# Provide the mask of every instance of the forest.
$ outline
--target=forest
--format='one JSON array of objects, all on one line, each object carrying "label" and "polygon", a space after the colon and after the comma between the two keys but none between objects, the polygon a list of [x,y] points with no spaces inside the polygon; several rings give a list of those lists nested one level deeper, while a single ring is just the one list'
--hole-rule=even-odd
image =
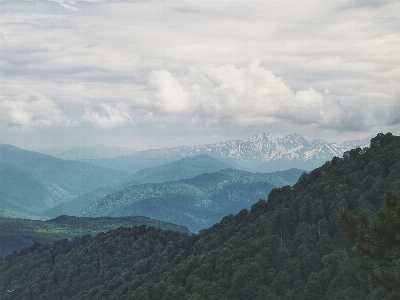
[{"label": "forest", "polygon": [[363,149],[356,148],[344,153],[342,158],[336,157],[309,173],[304,173],[295,185],[273,189],[266,199],[256,199],[250,210],[244,209],[237,214],[226,216],[218,223],[193,235],[146,226],[122,227],[98,234],[60,240],[50,244],[35,243],[0,260],[0,299],[249,299],[299,299],[303,300],[326,299],[400,299],[400,137],[387,133],[372,138],[370,146]]}]

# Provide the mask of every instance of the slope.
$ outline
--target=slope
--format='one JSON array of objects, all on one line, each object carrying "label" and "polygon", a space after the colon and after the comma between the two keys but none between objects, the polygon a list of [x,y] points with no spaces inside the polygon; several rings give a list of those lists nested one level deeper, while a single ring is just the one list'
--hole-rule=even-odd
[{"label": "slope", "polygon": [[147,168],[140,170],[133,175],[129,177],[129,180],[145,183],[156,183],[191,178],[201,174],[214,172],[232,167],[230,165],[213,158],[207,155],[199,155],[192,157],[187,157],[176,161],[151,168]]},{"label": "slope", "polygon": [[59,217],[45,221],[10,218],[0,218],[0,257],[3,257],[12,253],[12,252],[29,246],[36,242],[41,243],[52,243],[57,240],[65,239],[69,239],[80,236],[90,234],[96,234],[121,227],[131,227],[144,225],[153,227],[185,233],[190,233],[186,227],[145,217],[138,216],[113,218],[109,217],[88,218],[65,216],[59,216]]},{"label": "slope", "polygon": [[110,186],[105,186],[79,196],[65,203],[58,205],[43,212],[43,215],[52,218],[62,215],[77,216],[79,215],[79,213],[99,200],[104,197],[120,189],[121,188]]},{"label": "slope", "polygon": [[0,144],[0,162],[37,176],[41,179],[56,185],[72,194],[79,195],[88,192],[105,185],[120,181],[127,175],[122,172],[97,166],[82,162],[68,161],[56,158],[35,152],[20,149],[16,147],[9,145]]},{"label": "slope", "polygon": [[129,148],[125,148],[103,145],[104,144],[99,144],[94,146],[89,146],[75,147],[62,152],[60,151],[55,151],[49,154],[56,157],[68,160],[77,160],[92,159],[111,158],[131,154],[137,152],[134,150]]},{"label": "slope", "polygon": [[41,219],[42,217],[31,212],[16,204],[14,204],[20,202],[20,199],[19,199],[14,196],[9,195],[1,191],[0,192],[0,217],[18,218],[37,219]]},{"label": "slope", "polygon": [[[58,186],[40,178],[35,175],[4,163],[5,162],[0,162],[0,197],[7,197],[8,201],[22,208],[25,212],[30,212],[33,214],[41,215],[43,211],[60,204],[69,201],[77,196],[66,191]],[[8,215],[2,214],[3,217]]]},{"label": "slope", "polygon": [[[83,216],[113,216],[142,215],[186,226],[192,231],[196,232],[219,221],[224,215],[238,212],[241,208],[249,207],[258,199],[265,198],[273,188],[287,182],[285,178],[276,173],[271,174],[265,173],[253,173],[230,169],[226,169],[218,172],[201,174],[190,179],[186,179],[173,182],[135,185],[113,193],[105,197],[80,213]],[[301,170],[293,171],[289,173],[297,173],[297,179],[302,172]]]}]

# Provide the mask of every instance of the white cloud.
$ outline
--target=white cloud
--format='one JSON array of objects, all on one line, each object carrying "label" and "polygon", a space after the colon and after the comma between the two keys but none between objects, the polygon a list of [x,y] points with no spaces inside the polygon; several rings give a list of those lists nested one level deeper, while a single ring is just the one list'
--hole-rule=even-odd
[{"label": "white cloud", "polygon": [[72,126],[76,125],[74,122],[69,120],[65,115],[57,106],[54,101],[38,93],[30,93],[32,94],[18,96],[17,100],[11,99],[1,99],[1,111],[2,123],[6,126],[16,127],[17,128],[24,132],[28,132],[42,128]]},{"label": "white cloud", "polygon": [[[154,96],[154,100],[165,113],[178,112],[192,115],[205,120],[227,120],[240,124],[267,124],[272,122],[289,121],[295,124],[314,124],[320,127],[341,130],[347,127],[351,130],[363,130],[369,125],[361,121],[365,116],[360,109],[355,106],[341,103],[341,101],[334,100],[325,92],[320,93],[311,87],[306,90],[294,91],[284,83],[283,79],[274,75],[272,71],[259,66],[258,62],[252,62],[247,67],[237,68],[233,65],[194,67],[187,73],[178,76],[174,76],[166,70],[154,72],[149,81],[157,91]],[[153,83],[157,74],[157,84]]]},{"label": "white cloud", "polygon": [[86,111],[82,118],[84,120],[97,126],[101,127],[110,128],[123,125],[131,121],[132,120],[127,109],[128,109],[126,105],[120,104],[111,105],[106,103],[100,103],[100,111],[102,112],[96,111],[91,110],[93,109],[87,108],[85,109]]},{"label": "white cloud", "polygon": [[[117,136],[123,125],[135,123],[136,128],[147,128],[142,131],[143,140],[156,133],[160,123],[165,125],[173,135],[172,122],[184,124],[193,119],[193,130],[206,130],[213,125],[240,128],[284,127],[295,132],[301,125],[315,135],[330,130],[341,137],[348,131],[385,130],[386,126],[398,126],[398,107],[387,100],[399,91],[400,42],[398,2],[386,0],[290,1],[157,1],[55,0],[22,1],[1,1],[1,43],[0,65],[2,80],[0,90],[6,104],[2,104],[0,135],[9,125],[32,130],[54,125],[60,127],[69,123],[96,130],[115,128]],[[21,94],[28,95],[38,93],[52,100],[52,105],[43,103],[42,107],[52,107],[58,120],[40,114],[47,112],[20,98]],[[157,137],[162,147],[164,135]]]},{"label": "white cloud", "polygon": [[158,71],[154,71],[150,74],[149,85],[155,89],[157,94],[155,95],[159,101],[158,103],[161,109],[168,112],[180,112],[185,111],[188,107],[188,95],[183,89],[183,88],[177,79],[169,72],[165,70]]}]

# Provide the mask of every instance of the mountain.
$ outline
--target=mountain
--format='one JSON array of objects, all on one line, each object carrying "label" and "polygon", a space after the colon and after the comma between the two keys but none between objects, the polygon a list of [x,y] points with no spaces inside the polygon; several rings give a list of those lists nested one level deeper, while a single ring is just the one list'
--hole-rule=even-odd
[{"label": "mountain", "polygon": [[169,181],[175,181],[181,179],[186,179],[203,173],[216,171],[231,167],[227,164],[205,155],[200,155],[200,156],[184,158],[180,160],[167,164],[152,168],[143,169],[132,175],[125,178],[123,183],[116,185],[102,187],[90,192],[84,194],[66,203],[61,204],[46,211],[44,215],[51,217],[55,217],[59,215],[79,215],[81,211],[88,207],[107,195],[122,189],[128,186],[136,185],[144,183],[153,183]]},{"label": "mountain", "polygon": [[43,214],[47,217],[54,218],[61,215],[79,216],[80,212],[93,204],[102,198],[122,188],[123,187],[105,186],[79,196],[65,203],[56,206],[44,211]]},{"label": "mountain", "polygon": [[318,167],[335,156],[341,157],[344,151],[349,150],[357,146],[364,147],[369,145],[369,137],[363,140],[349,141],[340,144],[327,142],[322,140],[315,140],[309,141],[297,134],[279,133],[263,133],[241,140],[233,140],[211,144],[192,146],[183,146],[172,148],[155,149],[140,151],[133,154],[110,159],[94,160],[90,160],[91,163],[132,173],[143,168],[152,167],[187,157],[205,154],[230,164],[236,168],[250,171],[267,172],[297,168],[308,170]]},{"label": "mountain", "polygon": [[[27,173],[32,174],[50,186],[49,187],[60,188],[74,195],[80,195],[93,190],[97,188],[121,181],[127,175],[123,172],[98,166],[84,162],[68,161],[57,158],[47,155],[35,152],[25,150],[9,145],[0,144],[0,168],[3,168],[1,181],[8,180],[8,176],[3,169],[11,167]],[[25,193],[29,193],[28,189]],[[18,184],[17,182],[12,184]]]},{"label": "mountain", "polygon": [[[46,180],[42,179],[35,175],[4,163],[5,162],[0,162],[0,199],[13,203],[15,206],[12,211],[24,214],[28,213],[40,215],[45,210],[70,200],[76,197],[76,195],[72,194],[58,186]],[[2,212],[0,216],[16,216],[15,214]],[[16,206],[20,208],[18,210]]]},{"label": "mountain", "polygon": [[132,154],[136,152],[135,150],[128,148],[116,147],[112,146],[108,146],[101,144],[95,146],[79,147],[75,147],[62,152],[60,151],[51,153],[51,155],[60,158],[68,160],[78,160],[91,159],[112,158],[120,156]]},{"label": "mountain", "polygon": [[195,232],[215,223],[225,215],[237,212],[243,208],[248,208],[258,199],[266,198],[269,192],[277,186],[288,183],[295,178],[299,178],[303,170],[290,170],[287,175],[283,172],[269,173],[252,173],[239,170],[225,169],[214,173],[205,173],[189,179],[185,179],[172,182],[144,184],[127,187],[104,197],[80,213],[83,216],[115,216],[142,215],[161,220],[187,226],[191,231]]},{"label": "mountain", "polygon": [[[399,221],[400,195],[400,138],[389,134],[378,134],[367,149],[353,149],[345,153],[342,158],[334,158],[308,174],[303,174],[295,185],[273,189],[266,200],[261,200],[254,204],[250,210],[244,209],[235,215],[227,215],[218,223],[193,235],[141,227],[121,228],[97,235],[59,241],[51,245],[35,244],[0,260],[0,294],[4,300],[13,299],[126,299],[249,299],[360,299],[399,299],[399,283],[387,287],[378,281],[370,281],[360,267],[359,254],[354,240],[347,237],[339,217],[342,211],[364,212],[359,219],[365,223],[360,228],[374,228],[365,222],[374,217]],[[396,252],[389,253],[389,264],[369,259],[375,274],[386,276],[387,281],[396,282],[400,259]],[[389,241],[388,247],[379,248],[379,254],[399,246],[398,227],[388,228],[380,225],[377,230],[386,233],[391,230],[382,241]],[[396,194],[380,211],[382,195],[390,189]]]},{"label": "mountain", "polygon": [[358,147],[365,148],[363,147],[368,147],[370,143],[370,140],[375,136],[370,136],[363,139],[361,139],[346,141],[340,144],[334,144],[335,146],[336,147],[341,150],[342,153],[351,149],[354,149]]},{"label": "mountain", "polygon": [[223,169],[232,168],[229,164],[220,161],[207,155],[200,155],[192,157],[186,157],[177,161],[176,161],[151,168],[147,168],[140,170],[133,175],[129,177],[129,181],[135,181],[145,183],[154,183],[179,180],[191,178],[201,174],[215,172]]},{"label": "mountain", "polygon": [[96,234],[121,227],[131,227],[144,225],[167,230],[171,230],[184,233],[190,233],[186,227],[177,225],[170,223],[139,216],[134,216],[114,218],[109,217],[91,218],[73,217],[64,215],[56,218],[45,221],[21,219],[9,218],[0,218],[0,258],[10,254],[14,251],[27,247],[34,243],[52,243],[57,240],[68,239],[89,234]]},{"label": "mountain", "polygon": [[29,211],[25,209],[17,204],[15,204],[21,201],[16,197],[0,191],[0,217],[17,218],[23,218],[35,220],[36,219],[42,219],[43,217],[35,214],[31,211]]}]

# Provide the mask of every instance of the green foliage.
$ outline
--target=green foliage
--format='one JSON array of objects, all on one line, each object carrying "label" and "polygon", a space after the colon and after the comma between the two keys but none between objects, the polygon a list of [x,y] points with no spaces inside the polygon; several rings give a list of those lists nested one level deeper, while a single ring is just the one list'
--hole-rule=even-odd
[{"label": "green foliage", "polygon": [[27,247],[36,242],[43,243],[51,243],[57,240],[68,238],[69,239],[87,234],[95,234],[124,226],[134,226],[145,225],[163,229],[189,233],[187,227],[139,216],[111,218],[113,217],[103,217],[91,218],[67,216],[59,216],[59,217],[46,221],[8,218],[0,218],[0,257],[3,257],[17,250]]},{"label": "green foliage", "polygon": [[[102,298],[108,298],[118,289],[120,293],[126,293],[130,288],[141,285],[143,276],[152,268],[154,262],[151,257],[155,253],[159,255],[167,255],[176,247],[171,247],[171,243],[178,245],[184,244],[189,238],[187,234],[153,228],[143,228],[139,227],[127,228],[122,227],[96,236],[85,235],[80,238],[73,238],[70,242],[66,239],[57,241],[52,245],[35,243],[31,246],[5,258],[0,265],[0,283],[2,299],[67,299],[80,292],[93,288],[89,293],[84,293],[89,299],[93,299],[91,295]],[[146,290],[141,287],[138,299],[146,299]],[[102,284],[102,289],[95,288]]]},{"label": "green foliage", "polygon": [[368,273],[372,286],[383,286],[388,292],[391,299],[400,299],[400,186],[395,190],[386,192],[383,197],[382,207],[376,214],[369,216],[364,212],[357,214],[350,213],[345,210],[341,211],[341,218],[350,237],[355,239],[357,250],[361,258],[361,267]]}]

